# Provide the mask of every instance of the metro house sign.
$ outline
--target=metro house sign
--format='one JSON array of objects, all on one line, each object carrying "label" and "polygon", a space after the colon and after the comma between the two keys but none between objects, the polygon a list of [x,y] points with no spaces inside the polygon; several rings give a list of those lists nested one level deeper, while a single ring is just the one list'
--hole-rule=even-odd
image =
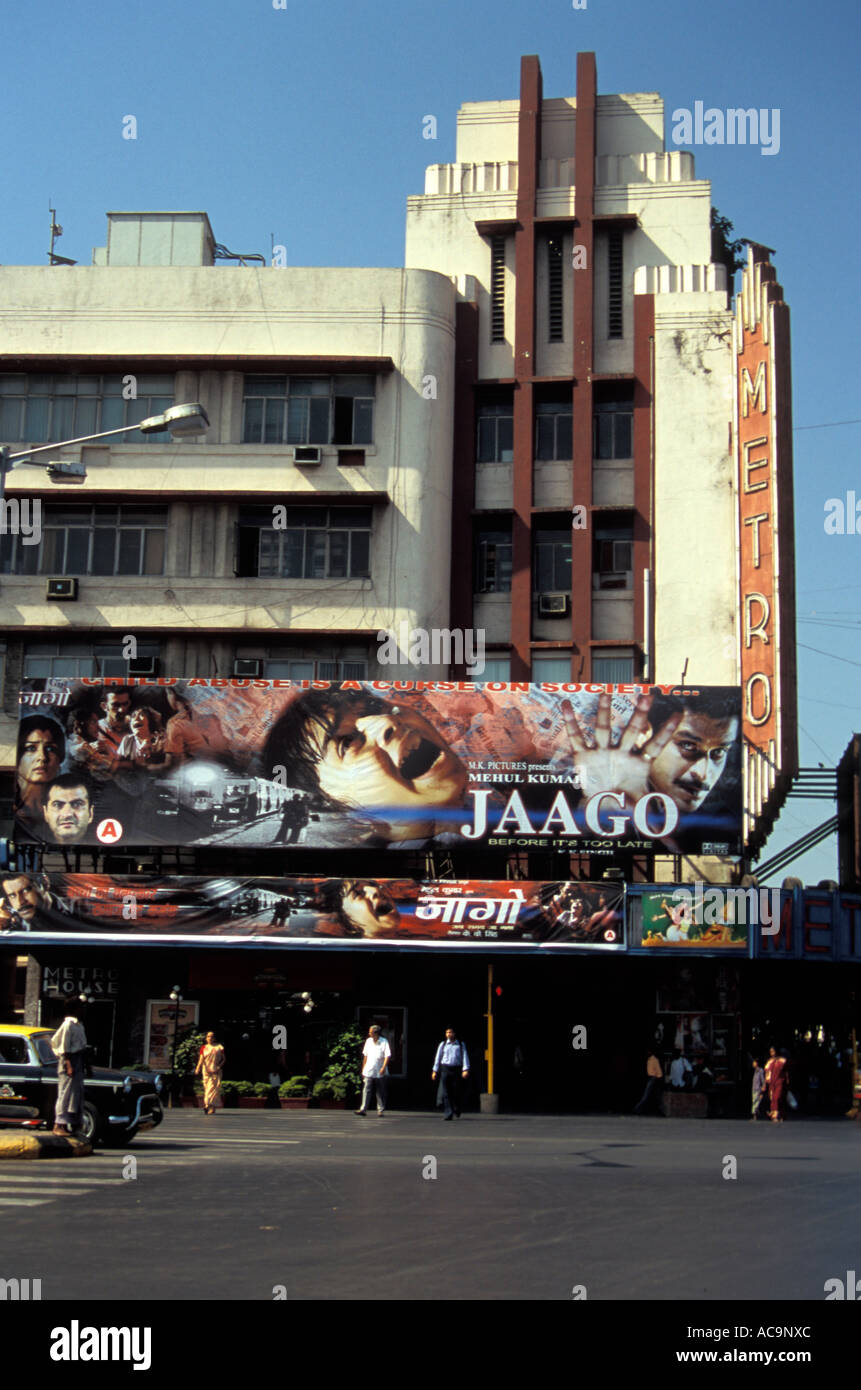
[{"label": "metro house sign", "polygon": [[71,964],[54,966],[44,966],[42,978],[42,993],[47,996],[75,996],[86,987],[90,988],[93,998],[116,998],[119,994],[119,970],[115,968]]},{"label": "metro house sign", "polygon": [[789,313],[766,248],[750,244],[735,309],[734,338],[736,361],[735,404],[737,480],[739,511],[738,547],[739,551],[745,800],[745,841],[749,849],[758,847],[769,831],[797,768],[796,688],[794,634],[794,576]]}]

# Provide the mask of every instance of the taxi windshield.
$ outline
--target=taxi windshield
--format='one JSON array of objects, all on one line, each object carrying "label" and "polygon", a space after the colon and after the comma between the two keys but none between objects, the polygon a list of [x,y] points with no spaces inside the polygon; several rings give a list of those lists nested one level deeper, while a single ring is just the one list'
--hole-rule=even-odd
[{"label": "taxi windshield", "polygon": [[52,1064],[56,1063],[57,1059],[50,1046],[50,1038],[52,1035],[47,1033],[34,1036],[32,1040],[35,1044],[37,1049],[40,1061],[44,1064]]}]

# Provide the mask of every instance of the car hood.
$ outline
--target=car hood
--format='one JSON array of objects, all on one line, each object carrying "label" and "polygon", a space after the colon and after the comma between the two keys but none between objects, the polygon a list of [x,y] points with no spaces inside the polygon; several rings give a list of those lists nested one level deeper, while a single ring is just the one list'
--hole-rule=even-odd
[{"label": "car hood", "polygon": [[128,1079],[133,1088],[144,1086],[155,1090],[151,1077],[142,1074],[128,1073],[113,1069],[93,1066],[88,1080],[109,1082],[122,1087]]}]

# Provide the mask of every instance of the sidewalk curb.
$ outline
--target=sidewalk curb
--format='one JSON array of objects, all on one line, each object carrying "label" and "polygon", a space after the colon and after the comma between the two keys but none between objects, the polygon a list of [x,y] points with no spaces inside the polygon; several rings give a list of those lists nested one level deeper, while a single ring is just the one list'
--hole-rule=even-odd
[{"label": "sidewalk curb", "polygon": [[49,1158],[79,1158],[90,1156],[93,1151],[91,1143],[72,1137],[67,1138],[47,1133],[19,1132],[0,1134],[0,1160],[23,1160]]}]

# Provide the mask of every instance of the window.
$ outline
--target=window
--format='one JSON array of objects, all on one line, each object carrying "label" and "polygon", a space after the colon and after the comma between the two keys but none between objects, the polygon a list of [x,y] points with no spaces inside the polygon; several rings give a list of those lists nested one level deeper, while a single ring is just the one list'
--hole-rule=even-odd
[{"label": "window", "polygon": [[509,655],[501,656],[490,655],[485,658],[484,671],[475,679],[485,683],[495,681],[509,681],[511,661]]},{"label": "window", "polygon": [[633,387],[624,387],[596,390],[594,401],[594,417],[593,456],[597,459],[630,459],[633,455]]},{"label": "window", "polygon": [[563,244],[561,236],[550,237],[547,242],[548,260],[548,337],[550,342],[563,342]]},{"label": "window", "polygon": [[572,576],[572,545],[570,523],[567,523],[564,530],[557,526],[539,528],[534,531],[533,553],[534,559],[534,587],[537,593],[561,592],[570,593]]},{"label": "window", "polygon": [[242,439],[244,443],[273,444],[312,444],[371,445],[373,441],[375,379],[373,375],[340,375],[331,377],[246,376],[244,386],[244,415]]},{"label": "window", "polygon": [[512,562],[512,534],[510,521],[492,526],[483,524],[477,525],[475,540],[475,593],[507,593],[511,591]]},{"label": "window", "polygon": [[570,395],[536,402],[535,435],[535,459],[540,460],[571,460],[573,456],[572,427],[572,401]]},{"label": "window", "polygon": [[612,652],[605,650],[600,653],[594,653],[592,659],[592,679],[594,683],[606,685],[615,684],[631,683],[635,680],[634,669],[634,656],[629,652]]},{"label": "window", "polygon": [[571,656],[568,652],[557,655],[533,655],[531,664],[532,670],[532,681],[536,683],[547,681],[567,682],[571,680]]},{"label": "window", "polygon": [[[338,657],[334,655],[324,658],[304,657],[297,654],[292,655],[271,650],[262,660],[262,676],[268,679],[288,679],[293,681],[310,680],[365,680],[368,676],[368,657]],[[235,656],[241,660],[246,654],[238,648]]]},{"label": "window", "polygon": [[486,396],[479,401],[477,409],[477,462],[511,462],[513,458],[513,395],[509,390]]},{"label": "window", "polygon": [[617,589],[630,590],[633,586],[633,524],[628,519],[615,522],[596,523],[594,533],[593,578],[593,588],[602,590]]},{"label": "window", "polygon": [[42,509],[42,539],[39,545],[24,544],[24,537],[8,534],[0,537],[0,573],[20,575],[162,575],[164,571],[167,507],[45,504]]},{"label": "window", "polygon": [[490,291],[491,313],[491,343],[500,343],[505,341],[505,259],[506,239],[504,234],[497,234],[490,237],[491,251],[491,272]]},{"label": "window", "polygon": [[[0,1060],[8,1064],[25,1065],[31,1063],[25,1037],[5,1036],[0,1039]],[[7,874],[7,878],[11,876]]]},{"label": "window", "polygon": [[[128,660],[122,656],[122,638],[116,637],[114,644],[85,645],[81,643],[64,643],[60,642],[28,643],[24,649],[23,678],[76,677],[101,677],[108,676],[128,678]],[[160,644],[138,641],[136,659],[160,656]]]},{"label": "window", "polygon": [[[174,374],[81,375],[69,374],[0,374],[0,439],[7,442],[26,442],[32,445],[66,440],[135,424],[148,417],[161,413],[174,404]],[[131,433],[118,442],[129,443],[171,442],[168,430],[153,434]],[[136,399],[124,399],[132,387],[136,393]]]},{"label": "window", "polygon": [[295,579],[367,578],[370,574],[370,544],[372,509],[368,507],[286,507],[286,526],[275,528],[273,509],[254,508],[242,512],[239,519],[236,573],[241,576],[276,577]]},{"label": "window", "polygon": [[623,338],[623,233],[617,229],[608,232],[608,338]]}]

